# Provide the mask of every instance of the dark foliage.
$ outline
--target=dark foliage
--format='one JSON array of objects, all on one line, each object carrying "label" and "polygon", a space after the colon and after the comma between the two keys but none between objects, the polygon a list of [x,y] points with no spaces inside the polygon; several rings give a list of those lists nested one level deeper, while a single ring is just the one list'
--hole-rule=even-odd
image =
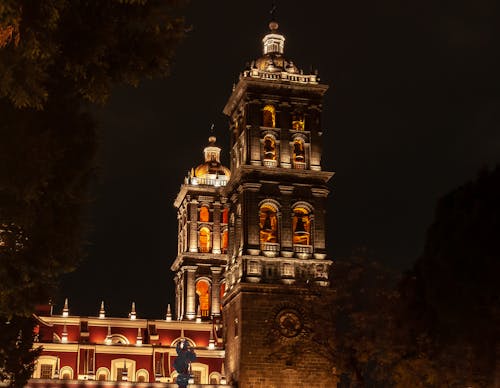
[{"label": "dark foliage", "polygon": [[[0,372],[15,385],[22,386],[31,373],[31,362],[37,354],[31,351],[29,320],[36,304],[46,303],[56,288],[60,275],[74,269],[82,257],[83,231],[82,212],[88,201],[88,185],[96,174],[97,126],[87,111],[91,103],[105,103],[114,86],[122,84],[137,85],[142,79],[165,76],[169,73],[175,48],[185,35],[184,19],[176,15],[177,9],[183,2],[174,0],[97,0],[93,1],[67,0],[8,0],[0,2],[0,318],[6,330],[1,332],[0,353],[8,358],[0,360]],[[22,341],[15,345],[20,360],[25,356],[24,369],[18,367],[11,357],[18,334],[22,332]]]}]

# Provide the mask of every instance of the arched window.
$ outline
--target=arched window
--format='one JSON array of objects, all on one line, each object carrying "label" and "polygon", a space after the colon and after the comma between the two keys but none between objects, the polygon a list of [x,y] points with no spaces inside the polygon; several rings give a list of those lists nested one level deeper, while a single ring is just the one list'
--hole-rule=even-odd
[{"label": "arched window", "polygon": [[263,204],[260,208],[259,216],[260,228],[260,240],[261,244],[270,243],[277,243],[278,241],[277,230],[278,232],[278,226],[277,209],[273,205],[269,204]]},{"label": "arched window", "polygon": [[198,296],[199,304],[202,317],[208,317],[210,314],[210,285],[208,281],[203,279],[199,279],[196,284],[196,292]]},{"label": "arched window", "polygon": [[[222,300],[224,296],[226,287],[226,283],[224,282],[223,281],[220,285],[220,300]],[[222,310],[222,307],[221,308]]]},{"label": "arched window", "polygon": [[221,237],[221,249],[222,253],[227,253],[228,245],[228,230],[226,229],[222,232]]},{"label": "arched window", "polygon": [[304,130],[305,128],[305,122],[304,115],[301,113],[294,113],[292,116],[292,129],[295,130]]},{"label": "arched window", "polygon": [[270,105],[266,105],[263,110],[263,125],[264,127],[275,128],[276,120],[276,112],[274,106]]},{"label": "arched window", "polygon": [[269,135],[264,136],[263,147],[263,159],[268,160],[276,160],[276,142],[273,136]]},{"label": "arched window", "polygon": [[228,212],[229,214],[228,208],[224,208],[224,210],[222,212],[222,223],[223,223],[227,224],[228,222]]},{"label": "arched window", "polygon": [[301,168],[301,169],[305,168],[305,151],[304,142],[301,138],[296,138],[295,141],[294,139],[292,156],[293,160],[293,167],[296,168]]},{"label": "arched window", "polygon": [[60,376],[60,379],[69,380],[69,379],[73,379],[73,370],[72,368],[68,366],[65,366],[61,368],[59,372]]},{"label": "arched window", "polygon": [[149,382],[149,372],[145,369],[139,369],[136,373],[136,381],[141,383],[142,382]]},{"label": "arched window", "polygon": [[306,208],[302,207],[296,207],[293,211],[293,220],[292,224],[293,230],[293,243],[299,245],[310,245],[310,213]]},{"label": "arched window", "polygon": [[96,372],[97,380],[100,381],[104,381],[109,380],[110,374],[110,370],[105,367],[100,367]]},{"label": "arched window", "polygon": [[209,222],[210,220],[210,211],[208,207],[206,206],[201,206],[199,212],[199,221],[204,222]]},{"label": "arched window", "polygon": [[211,236],[210,229],[207,227],[203,227],[200,229],[199,236],[199,251],[202,252],[210,252],[211,248]]}]

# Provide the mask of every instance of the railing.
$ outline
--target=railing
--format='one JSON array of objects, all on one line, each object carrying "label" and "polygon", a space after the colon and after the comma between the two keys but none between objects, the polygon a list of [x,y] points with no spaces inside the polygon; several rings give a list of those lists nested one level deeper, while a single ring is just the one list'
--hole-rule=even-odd
[{"label": "railing", "polygon": [[211,247],[199,247],[199,252],[204,253],[210,253],[212,251]]},{"label": "railing", "polygon": [[293,168],[296,169],[306,169],[306,163],[304,162],[293,161]]},{"label": "railing", "polygon": [[188,182],[193,185],[201,185],[222,186],[226,186],[227,182],[227,180],[226,179],[214,178],[203,178],[193,177],[188,179]]},{"label": "railing", "polygon": [[289,73],[285,71],[277,72],[271,72],[263,71],[256,69],[250,69],[252,70],[247,70],[242,73],[243,77],[248,77],[265,79],[274,80],[282,80],[301,83],[307,83],[318,84],[318,78],[316,74],[306,75],[303,74]]},{"label": "railing", "polygon": [[262,251],[279,252],[280,250],[280,244],[276,243],[261,243],[261,249]]},{"label": "railing", "polygon": [[266,167],[277,167],[277,160],[264,159],[263,161],[263,165]]},{"label": "railing", "polygon": [[299,253],[305,253],[309,254],[313,252],[313,247],[310,245],[303,245],[295,244],[293,247],[294,252]]}]

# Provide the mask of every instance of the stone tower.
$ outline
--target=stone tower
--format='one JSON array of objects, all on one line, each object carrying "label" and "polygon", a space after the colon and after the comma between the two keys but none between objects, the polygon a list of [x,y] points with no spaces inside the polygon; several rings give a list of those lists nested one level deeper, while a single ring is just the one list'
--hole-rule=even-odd
[{"label": "stone tower", "polygon": [[204,149],[204,162],[191,170],[186,177],[174,203],[177,209],[178,229],[178,254],[171,268],[176,274],[175,278],[176,290],[176,319],[207,320],[221,315],[221,280],[227,261],[228,237],[228,206],[224,190],[230,176],[230,170],[223,166],[220,161],[221,148],[216,144],[215,136],[210,136],[209,143]]},{"label": "stone tower", "polygon": [[237,383],[239,388],[276,387],[333,387],[331,368],[321,355],[306,352],[298,358],[285,355],[291,349],[305,349],[300,342],[306,340],[307,304],[314,303],[313,289],[329,286],[328,272],[331,261],[326,258],[325,221],[326,198],[329,192],[327,183],[334,173],[321,170],[321,137],[323,129],[321,122],[322,101],[328,86],[319,83],[318,74],[306,74],[284,56],[285,37],[278,31],[278,24],[274,21],[269,24],[270,31],[263,38],[263,54],[242,73],[224,109],[224,113],[229,117],[231,138],[231,176],[224,190],[229,204],[229,231],[228,262],[225,275],[226,289],[223,301],[226,353],[226,374],[230,382]]}]

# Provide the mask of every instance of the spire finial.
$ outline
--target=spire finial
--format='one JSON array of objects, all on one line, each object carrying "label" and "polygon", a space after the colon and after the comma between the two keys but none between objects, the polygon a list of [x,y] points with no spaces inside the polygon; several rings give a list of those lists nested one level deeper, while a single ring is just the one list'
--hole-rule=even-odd
[{"label": "spire finial", "polygon": [[136,320],[136,313],[135,302],[132,302],[131,311],[129,314],[130,319],[134,320],[135,318]]},{"label": "spire finial", "polygon": [[275,2],[273,0],[270,12],[271,18],[269,25],[270,30],[275,31],[278,29],[279,25],[276,20],[276,11],[277,7]]},{"label": "spire finial", "polygon": [[64,317],[68,317],[69,313],[69,305],[68,298],[65,298],[65,299],[62,315]]},{"label": "spire finial", "polygon": [[105,318],[105,312],[104,301],[101,301],[101,303],[99,313],[99,318],[101,319]]},{"label": "spire finial", "polygon": [[169,303],[167,306],[166,321],[170,321],[172,320],[171,307]]}]

